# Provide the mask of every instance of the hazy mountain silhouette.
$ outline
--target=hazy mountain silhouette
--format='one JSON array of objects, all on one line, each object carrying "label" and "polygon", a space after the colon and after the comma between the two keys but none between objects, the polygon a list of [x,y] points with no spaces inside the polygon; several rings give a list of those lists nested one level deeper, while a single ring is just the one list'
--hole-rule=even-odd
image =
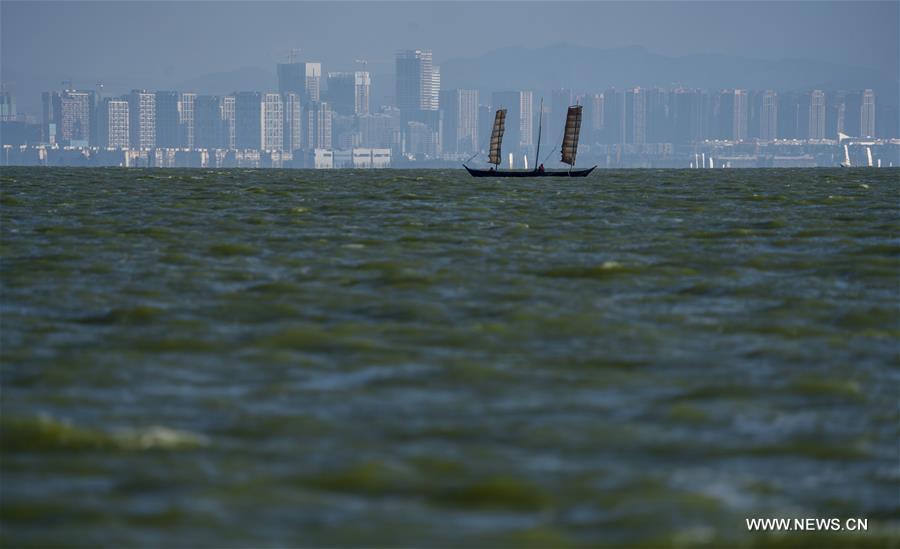
[{"label": "hazy mountain silhouette", "polygon": [[762,60],[714,54],[673,57],[652,53],[639,46],[611,49],[592,48],[563,43],[541,48],[510,47],[492,51],[475,58],[447,60],[440,64],[443,88],[464,87],[477,88],[485,92],[510,89],[531,89],[542,91],[558,88],[571,88],[579,91],[602,90],[608,87],[660,86],[665,87],[681,86],[708,89],[737,88],[758,89],[774,89],[780,91],[819,89],[831,90],[874,88],[881,102],[896,105],[898,93],[898,78],[867,67],[839,65],[801,59]]}]

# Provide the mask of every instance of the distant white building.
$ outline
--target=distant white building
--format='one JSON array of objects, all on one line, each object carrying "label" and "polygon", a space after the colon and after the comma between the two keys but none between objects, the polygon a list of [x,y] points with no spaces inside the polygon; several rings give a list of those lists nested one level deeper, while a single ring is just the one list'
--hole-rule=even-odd
[{"label": "distant white building", "polygon": [[337,150],[333,151],[333,167],[338,168],[352,168],[359,169],[386,168],[390,166],[391,160],[391,150],[386,148],[354,148],[345,150]]},{"label": "distant white building", "polygon": [[316,169],[330,169],[334,168],[334,153],[330,150],[318,148],[313,150],[312,159],[312,167]]}]

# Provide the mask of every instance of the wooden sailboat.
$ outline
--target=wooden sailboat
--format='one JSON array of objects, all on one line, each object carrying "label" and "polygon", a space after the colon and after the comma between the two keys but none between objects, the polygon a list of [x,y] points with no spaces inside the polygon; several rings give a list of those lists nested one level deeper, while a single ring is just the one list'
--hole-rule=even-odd
[{"label": "wooden sailboat", "polygon": [[488,162],[495,165],[491,169],[474,169],[462,164],[473,177],[585,177],[594,170],[596,166],[586,169],[573,169],[575,164],[582,117],[582,105],[569,106],[567,114],[565,130],[561,147],[561,162],[568,164],[571,168],[562,170],[544,169],[540,161],[540,152],[543,108],[541,103],[537,149],[534,169],[514,170],[516,169],[500,170],[502,141],[505,130],[506,109],[497,109],[491,136]]}]

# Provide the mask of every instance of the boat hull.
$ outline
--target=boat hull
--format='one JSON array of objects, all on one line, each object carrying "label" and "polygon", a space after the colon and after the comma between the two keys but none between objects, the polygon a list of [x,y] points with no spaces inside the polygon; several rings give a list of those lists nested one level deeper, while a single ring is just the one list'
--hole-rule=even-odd
[{"label": "boat hull", "polygon": [[542,171],[534,170],[495,170],[473,169],[463,165],[466,170],[474,177],[501,177],[506,178],[510,177],[519,178],[542,177],[585,177],[591,173],[597,166],[585,169],[559,170],[546,170]]}]

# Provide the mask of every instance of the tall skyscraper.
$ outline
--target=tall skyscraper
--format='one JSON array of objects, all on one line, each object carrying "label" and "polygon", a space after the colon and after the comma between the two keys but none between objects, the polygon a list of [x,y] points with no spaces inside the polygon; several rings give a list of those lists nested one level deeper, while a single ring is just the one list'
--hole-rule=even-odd
[{"label": "tall skyscraper", "polygon": [[616,144],[624,142],[624,114],[623,109],[624,95],[613,88],[609,88],[603,92],[604,123],[599,142],[606,144]]},{"label": "tall skyscraper", "polygon": [[748,121],[749,103],[747,90],[739,89],[733,90],[734,96],[733,110],[732,114],[733,120],[732,124],[733,132],[730,138],[735,141],[745,141],[748,136]]},{"label": "tall skyscraper", "polygon": [[369,113],[369,104],[371,81],[368,72],[359,71],[355,72],[330,72],[327,76],[327,94],[326,98],[334,113],[346,116],[360,115]]},{"label": "tall skyscraper", "polygon": [[777,134],[779,139],[801,139],[805,134],[805,130],[801,133],[801,118],[800,97],[797,93],[788,92],[777,95],[778,109],[778,116],[777,121],[778,127]]},{"label": "tall skyscraper", "polygon": [[321,100],[321,82],[322,76],[321,67],[321,63],[314,63],[308,62],[304,64],[305,92],[308,102],[317,102]]},{"label": "tall skyscraper", "polygon": [[551,91],[550,98],[549,112],[543,123],[544,126],[542,139],[546,138],[548,142],[561,142],[563,130],[565,126],[565,119],[568,111],[568,107],[573,104],[573,93],[571,89],[555,89]]},{"label": "tall skyscraper", "polygon": [[178,103],[179,95],[177,91],[156,91],[155,96],[156,124],[156,147],[165,148],[177,148],[179,145],[179,107]]},{"label": "tall skyscraper", "polygon": [[269,151],[283,151],[284,127],[284,115],[282,98],[280,94],[276,93],[267,93],[263,95],[262,108],[261,149]]},{"label": "tall skyscraper", "polygon": [[759,121],[760,122],[759,137],[764,140],[773,140],[777,138],[778,118],[778,98],[776,92],[772,90],[766,90],[761,95],[761,105]]},{"label": "tall skyscraper", "polygon": [[235,149],[235,132],[236,128],[235,117],[235,110],[236,100],[235,95],[229,95],[222,98],[221,110],[221,114],[223,125],[223,133],[224,141],[223,145],[228,149]]},{"label": "tall skyscraper", "polygon": [[317,102],[310,104],[306,110],[305,123],[305,140],[306,148],[310,150],[318,148],[323,149],[332,149],[332,112],[330,106],[327,102]]},{"label": "tall skyscraper", "polygon": [[128,95],[129,115],[130,148],[138,150],[148,150],[156,147],[156,94],[145,90],[134,90]]},{"label": "tall skyscraper", "polygon": [[284,112],[284,132],[283,145],[285,151],[292,152],[302,148],[302,127],[303,129],[301,98],[297,93],[287,93],[282,95],[283,108]]},{"label": "tall skyscraper", "polygon": [[646,142],[651,143],[668,143],[673,141],[672,134],[672,123],[669,92],[660,88],[649,88],[643,90],[645,98],[646,126]]},{"label": "tall skyscraper", "polygon": [[689,144],[708,138],[708,124],[704,123],[706,119],[706,109],[708,105],[708,96],[702,90],[679,88],[673,91],[671,100],[672,114],[672,127],[673,139],[674,143]]},{"label": "tall skyscraper", "polygon": [[604,97],[602,93],[594,93],[588,95],[585,99],[585,104],[587,124],[587,132],[585,132],[588,138],[588,143],[599,142],[600,134],[604,125]]},{"label": "tall skyscraper", "polygon": [[57,129],[59,120],[61,113],[61,99],[58,92],[42,92],[42,120],[41,133],[42,141],[52,145],[57,143]]},{"label": "tall skyscraper", "polygon": [[98,111],[98,134],[100,147],[111,149],[128,149],[130,137],[129,132],[129,105],[127,100],[123,99],[104,98],[101,102]]},{"label": "tall skyscraper", "polygon": [[[435,77],[431,50],[405,50],[397,53],[396,58],[396,98],[397,108],[402,111],[431,110],[437,110],[438,106],[435,97]],[[439,75],[437,79],[439,85]]]},{"label": "tall skyscraper", "polygon": [[16,105],[14,97],[7,91],[0,91],[0,121],[11,121],[16,120],[17,116]]},{"label": "tall skyscraper", "polygon": [[356,81],[355,74],[350,72],[330,72],[327,76],[327,87],[326,98],[335,113],[346,116],[351,116],[356,114],[356,90],[355,92]]},{"label": "tall skyscraper", "polygon": [[867,89],[862,92],[860,111],[860,126],[859,135],[862,137],[875,137],[875,116],[876,112],[875,95],[873,89]]},{"label": "tall skyscraper", "polygon": [[626,90],[624,94],[624,108],[623,113],[625,117],[624,123],[625,135],[625,143],[632,144],[642,144],[646,143],[646,133],[647,129],[646,118],[646,90],[638,87],[632,89]]},{"label": "tall skyscraper", "polygon": [[361,115],[368,114],[370,110],[371,80],[369,72],[365,71],[355,71],[355,111],[356,115]]},{"label": "tall skyscraper", "polygon": [[57,140],[63,144],[75,147],[86,147],[92,144],[93,124],[95,117],[95,93],[91,91],[66,90],[61,93],[60,106],[60,116]]},{"label": "tall skyscraper", "polygon": [[442,147],[444,153],[469,154],[479,150],[478,117],[479,94],[478,90],[455,89],[441,91],[440,103],[444,112]]},{"label": "tall skyscraper", "polygon": [[234,147],[239,150],[262,149],[262,94],[258,92],[239,92],[234,95],[234,116],[235,138]]},{"label": "tall skyscraper", "polygon": [[196,93],[181,93],[178,106],[179,112],[179,147],[190,149],[195,149],[195,107]]},{"label": "tall skyscraper", "polygon": [[743,141],[747,139],[748,134],[749,108],[747,91],[742,89],[723,90],[718,96],[718,105],[717,114],[719,125],[718,138],[726,140]]},{"label": "tall skyscraper", "polygon": [[64,146],[86,147],[96,140],[95,122],[95,96],[93,91],[65,90],[61,92],[43,92],[42,97],[42,113],[43,117],[41,131],[43,140],[51,144],[55,143]]},{"label": "tall skyscraper", "polygon": [[194,147],[200,149],[214,149],[223,148],[225,144],[223,129],[222,111],[220,98],[216,96],[202,95],[196,97],[194,101]]},{"label": "tall skyscraper", "polygon": [[478,110],[478,132],[479,139],[477,151],[486,152],[489,146],[489,140],[494,122],[495,110],[491,105],[479,105]]},{"label": "tall skyscraper", "polygon": [[434,111],[438,111],[440,107],[439,94],[441,85],[440,68],[437,66],[433,66],[432,69],[430,96],[430,101],[428,110]]},{"label": "tall skyscraper", "polygon": [[299,62],[277,63],[278,90],[280,94],[295,93],[299,96],[304,104],[313,101],[320,101],[321,83],[321,63]]},{"label": "tall skyscraper", "polygon": [[825,138],[825,118],[826,112],[825,93],[820,90],[813,90],[809,95],[808,127],[807,129],[808,139],[813,139],[820,140]]}]

